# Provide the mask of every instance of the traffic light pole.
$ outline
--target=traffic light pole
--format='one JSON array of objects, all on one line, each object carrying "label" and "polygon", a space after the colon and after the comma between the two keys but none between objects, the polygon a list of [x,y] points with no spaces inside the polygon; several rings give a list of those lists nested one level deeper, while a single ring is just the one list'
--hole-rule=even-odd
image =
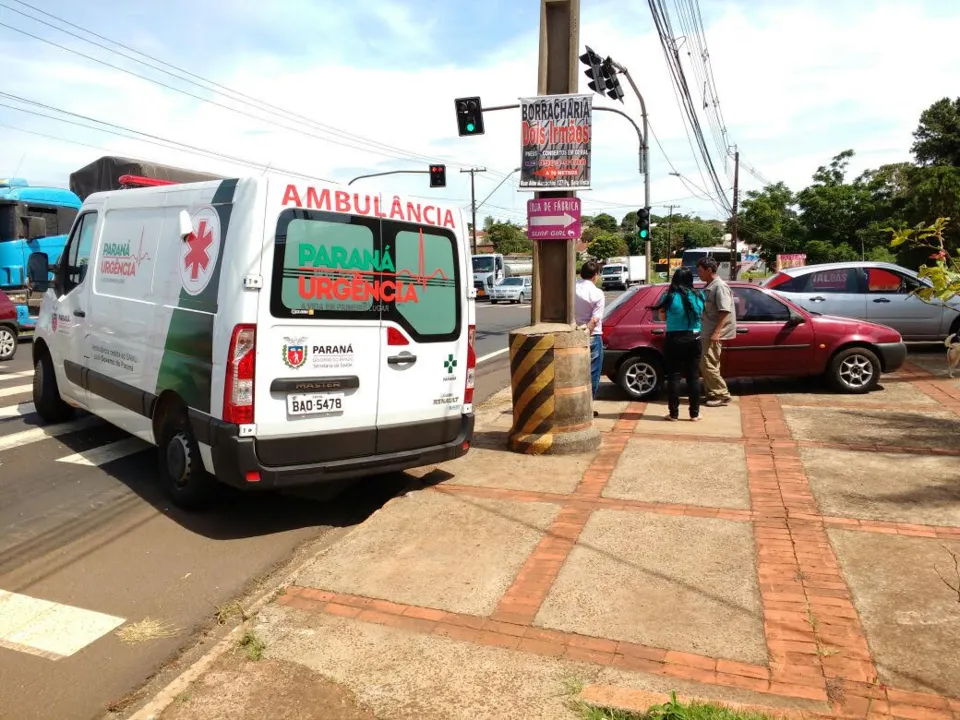
[{"label": "traffic light pole", "polygon": [[375,177],[399,174],[429,174],[429,171],[417,170],[398,170],[392,171],[369,174],[358,176],[350,180],[347,184],[351,185],[356,181],[361,179]]},{"label": "traffic light pole", "polygon": [[[644,176],[644,206],[649,212],[651,200],[650,183],[649,150],[649,129],[648,116],[645,101],[627,68],[618,62],[611,61],[612,65],[625,76],[638,99],[641,107],[642,127],[641,165]],[[652,282],[652,273],[651,242],[649,238],[645,244],[645,250],[647,261],[647,281]]]}]

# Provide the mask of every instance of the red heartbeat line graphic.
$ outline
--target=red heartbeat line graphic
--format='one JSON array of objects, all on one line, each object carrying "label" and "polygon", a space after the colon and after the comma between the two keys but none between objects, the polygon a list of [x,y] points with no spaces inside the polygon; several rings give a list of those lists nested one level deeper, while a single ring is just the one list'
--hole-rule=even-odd
[{"label": "red heartbeat line graphic", "polygon": [[141,237],[138,245],[137,254],[128,256],[112,255],[103,255],[103,259],[125,259],[133,260],[138,268],[143,261],[151,259],[149,253],[143,251],[143,236],[145,231],[145,227],[141,232]]},{"label": "red heartbeat line graphic", "polygon": [[395,277],[406,276],[414,280],[414,284],[418,284],[425,289],[430,281],[438,277],[445,281],[449,282],[450,278],[446,276],[442,269],[438,267],[430,275],[425,275],[425,259],[423,233],[421,228],[419,235],[418,262],[417,274],[405,269],[393,272],[370,270],[361,270],[337,268],[307,267],[299,267],[298,271],[312,274],[319,273],[344,273],[385,277]]}]

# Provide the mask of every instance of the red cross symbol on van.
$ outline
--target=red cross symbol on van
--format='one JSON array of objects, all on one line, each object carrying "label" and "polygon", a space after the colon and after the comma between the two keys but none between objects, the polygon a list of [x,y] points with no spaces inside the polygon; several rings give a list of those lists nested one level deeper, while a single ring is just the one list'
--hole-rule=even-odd
[{"label": "red cross symbol on van", "polygon": [[212,230],[207,227],[207,220],[200,221],[198,230],[189,238],[190,248],[184,259],[184,268],[190,272],[191,281],[196,281],[199,276],[200,270],[206,271],[209,264],[210,259],[208,250],[213,241]]}]

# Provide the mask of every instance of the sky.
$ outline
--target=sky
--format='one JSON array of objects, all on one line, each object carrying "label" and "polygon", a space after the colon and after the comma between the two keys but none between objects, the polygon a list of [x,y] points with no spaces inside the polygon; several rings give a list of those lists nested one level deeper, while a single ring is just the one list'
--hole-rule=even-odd
[{"label": "sky", "polygon": [[[459,138],[453,98],[478,95],[488,107],[536,95],[539,22],[539,0],[489,0],[485,2],[406,0],[270,0],[165,0],[163,4],[122,1],[0,0],[0,176],[24,177],[33,185],[68,186],[69,173],[104,155],[120,155],[231,176],[289,171],[343,183],[359,175],[396,170],[425,170],[430,161],[447,163],[447,188],[431,191],[426,175],[397,175],[356,181],[371,190],[440,199],[469,208],[471,167],[485,167],[476,177],[478,216],[523,222],[529,192],[519,191],[512,170],[520,165],[520,120],[518,110],[487,113],[483,137]],[[702,112],[699,119],[729,203],[734,163],[721,152],[736,145],[741,157],[741,193],[781,180],[796,190],[807,185],[814,171],[844,149],[855,149],[851,173],[910,158],[911,135],[923,110],[941,97],[958,95],[960,4],[953,0],[666,0],[694,103],[702,108],[704,67],[714,79],[706,100],[719,110],[725,133]],[[654,213],[681,212],[722,219],[728,215],[702,172],[680,110],[648,4],[640,0],[581,0],[580,43],[627,66],[644,96],[654,137],[650,141],[651,204]],[[591,189],[580,192],[585,214],[608,212],[618,218],[642,205],[644,180],[637,170],[638,138],[628,121],[610,113],[595,113]],[[691,8],[700,10],[709,60],[706,66],[683,31]],[[640,122],[639,105],[627,85],[623,105],[595,95],[595,106],[618,107]],[[589,91],[581,71],[581,93]],[[47,106],[28,105],[10,95]]]}]

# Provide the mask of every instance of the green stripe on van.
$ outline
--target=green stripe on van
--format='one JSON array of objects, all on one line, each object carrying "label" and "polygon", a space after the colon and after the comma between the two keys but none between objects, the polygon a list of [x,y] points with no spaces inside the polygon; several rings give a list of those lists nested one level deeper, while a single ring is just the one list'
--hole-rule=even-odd
[{"label": "green stripe on van", "polygon": [[212,387],[214,318],[217,312],[220,276],[237,179],[222,181],[211,202],[219,217],[220,227],[220,246],[212,277],[203,292],[194,297],[181,288],[178,306],[173,312],[167,332],[157,380],[156,395],[169,390],[177,393],[190,408],[206,413],[210,412]]}]

